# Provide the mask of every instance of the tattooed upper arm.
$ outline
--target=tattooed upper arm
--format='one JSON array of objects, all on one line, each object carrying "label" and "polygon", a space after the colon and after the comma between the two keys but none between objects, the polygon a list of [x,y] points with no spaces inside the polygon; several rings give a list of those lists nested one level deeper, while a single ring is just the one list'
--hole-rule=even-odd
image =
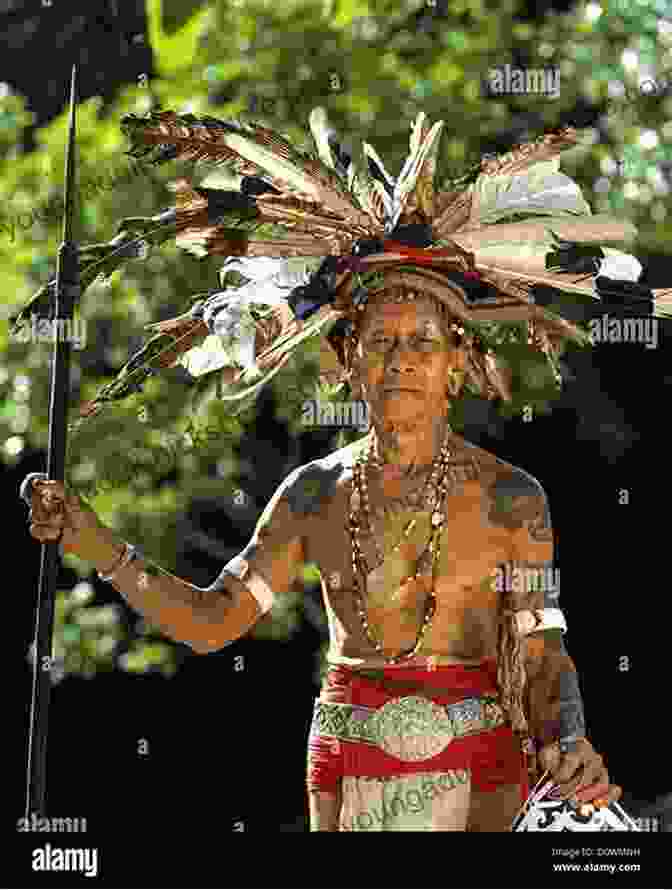
[{"label": "tattooed upper arm", "polygon": [[[559,608],[559,573],[553,570],[553,532],[548,499],[542,487],[534,477],[514,467],[508,466],[501,471],[488,490],[490,521],[511,530],[512,569],[519,569],[519,587],[513,599],[515,609]],[[559,629],[549,629],[526,635],[525,641],[525,667],[530,693],[530,727],[533,734],[546,743],[558,737],[585,734],[585,719],[575,666],[565,647],[563,632]]]},{"label": "tattooed upper arm", "polygon": [[[559,608],[559,573],[553,567],[553,532],[548,499],[540,483],[530,475],[517,468],[505,465],[487,489],[488,505],[488,519],[492,523],[508,529],[510,533],[512,559],[507,568],[509,583],[506,589],[512,591],[512,607],[518,609]],[[527,635],[525,648],[528,661],[546,657],[551,652],[565,654],[561,630],[547,630]]]},{"label": "tattooed upper arm", "polygon": [[539,544],[553,544],[553,534],[548,499],[540,483],[530,475],[515,467],[505,466],[486,489],[486,495],[488,502],[488,518],[491,523],[508,529],[515,535],[524,530],[523,541],[529,538],[530,545]]}]

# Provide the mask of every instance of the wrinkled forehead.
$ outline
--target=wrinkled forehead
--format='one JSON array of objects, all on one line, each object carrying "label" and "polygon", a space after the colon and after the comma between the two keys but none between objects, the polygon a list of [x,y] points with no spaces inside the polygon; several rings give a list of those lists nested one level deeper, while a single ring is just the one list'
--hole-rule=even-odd
[{"label": "wrinkled forehead", "polygon": [[430,329],[437,333],[446,333],[446,324],[441,312],[433,299],[419,295],[415,300],[401,303],[391,301],[382,297],[369,302],[365,311],[360,330],[362,335],[375,329],[393,330],[425,330]]}]

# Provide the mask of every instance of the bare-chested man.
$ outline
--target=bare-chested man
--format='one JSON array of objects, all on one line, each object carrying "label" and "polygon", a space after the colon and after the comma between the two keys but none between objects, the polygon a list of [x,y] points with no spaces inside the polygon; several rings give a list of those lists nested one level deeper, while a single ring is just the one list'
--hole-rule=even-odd
[{"label": "bare-chested man", "polygon": [[[247,547],[224,568],[212,586],[204,590],[151,567],[142,557],[124,561],[125,547],[75,498],[68,498],[60,482],[34,482],[32,535],[40,541],[62,536],[62,548],[94,563],[131,605],[171,637],[207,654],[244,635],[272,605],[274,593],[290,590],[304,562],[318,564],[329,627],[328,671],[315,712],[308,748],[308,794],[311,830],[407,830],[507,831],[527,792],[527,763],[512,727],[512,699],[502,700],[501,677],[513,689],[517,664],[524,668],[526,729],[537,744],[538,763],[561,784],[562,796],[603,803],[619,799],[622,789],[610,784],[604,762],[588,743],[575,668],[563,645],[557,590],[505,591],[497,581],[502,567],[546,570],[552,566],[553,540],[547,498],[536,479],[452,433],[446,423],[449,402],[465,358],[436,302],[423,296],[397,303],[387,294],[370,299],[360,329],[352,380],[354,393],[368,403],[372,432],[357,443],[293,471],[270,500]],[[448,488],[441,521],[433,511],[428,480],[445,443]],[[520,656],[503,670],[501,641],[507,606],[519,615]],[[435,527],[442,529],[433,584],[431,561],[417,563]],[[529,633],[535,622],[525,625],[533,608],[550,628]],[[359,580],[360,600],[356,593],[354,565],[368,567]],[[354,468],[359,459],[364,463],[359,477]],[[392,657],[416,650],[392,663]]]}]

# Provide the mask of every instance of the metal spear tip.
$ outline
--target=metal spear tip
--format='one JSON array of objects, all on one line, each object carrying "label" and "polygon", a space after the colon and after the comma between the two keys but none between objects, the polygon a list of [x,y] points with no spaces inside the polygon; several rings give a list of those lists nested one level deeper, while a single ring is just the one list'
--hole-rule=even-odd
[{"label": "metal spear tip", "polygon": [[69,243],[72,239],[72,220],[74,208],[74,195],[76,132],[76,118],[77,86],[76,82],[77,74],[77,66],[73,63],[71,79],[70,106],[69,129],[66,160],[66,172],[64,202],[63,243]]}]

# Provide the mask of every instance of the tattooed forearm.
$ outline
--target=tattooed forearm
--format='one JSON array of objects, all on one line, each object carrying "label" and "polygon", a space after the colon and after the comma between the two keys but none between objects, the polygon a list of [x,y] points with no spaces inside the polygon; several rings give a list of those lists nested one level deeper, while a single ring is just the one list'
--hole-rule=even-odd
[{"label": "tattooed forearm", "polygon": [[144,560],[138,560],[119,569],[115,576],[113,585],[130,607],[137,611],[171,638],[180,642],[187,642],[199,651],[203,643],[204,629],[210,624],[216,626],[221,622],[228,600],[227,593],[213,585],[207,589],[202,589]]},{"label": "tattooed forearm", "polygon": [[[580,691],[578,675],[571,659],[567,654],[561,639],[556,640],[543,648],[545,653],[527,660],[530,710],[530,726],[532,734],[544,744],[568,736],[578,735],[582,736],[586,735],[583,702]],[[544,631],[544,635],[561,634],[560,631]]]},{"label": "tattooed forearm", "polygon": [[585,721],[582,698],[579,687],[578,675],[576,671],[567,669],[560,673],[560,697],[559,708],[560,738],[577,735],[582,736],[586,733]]}]

